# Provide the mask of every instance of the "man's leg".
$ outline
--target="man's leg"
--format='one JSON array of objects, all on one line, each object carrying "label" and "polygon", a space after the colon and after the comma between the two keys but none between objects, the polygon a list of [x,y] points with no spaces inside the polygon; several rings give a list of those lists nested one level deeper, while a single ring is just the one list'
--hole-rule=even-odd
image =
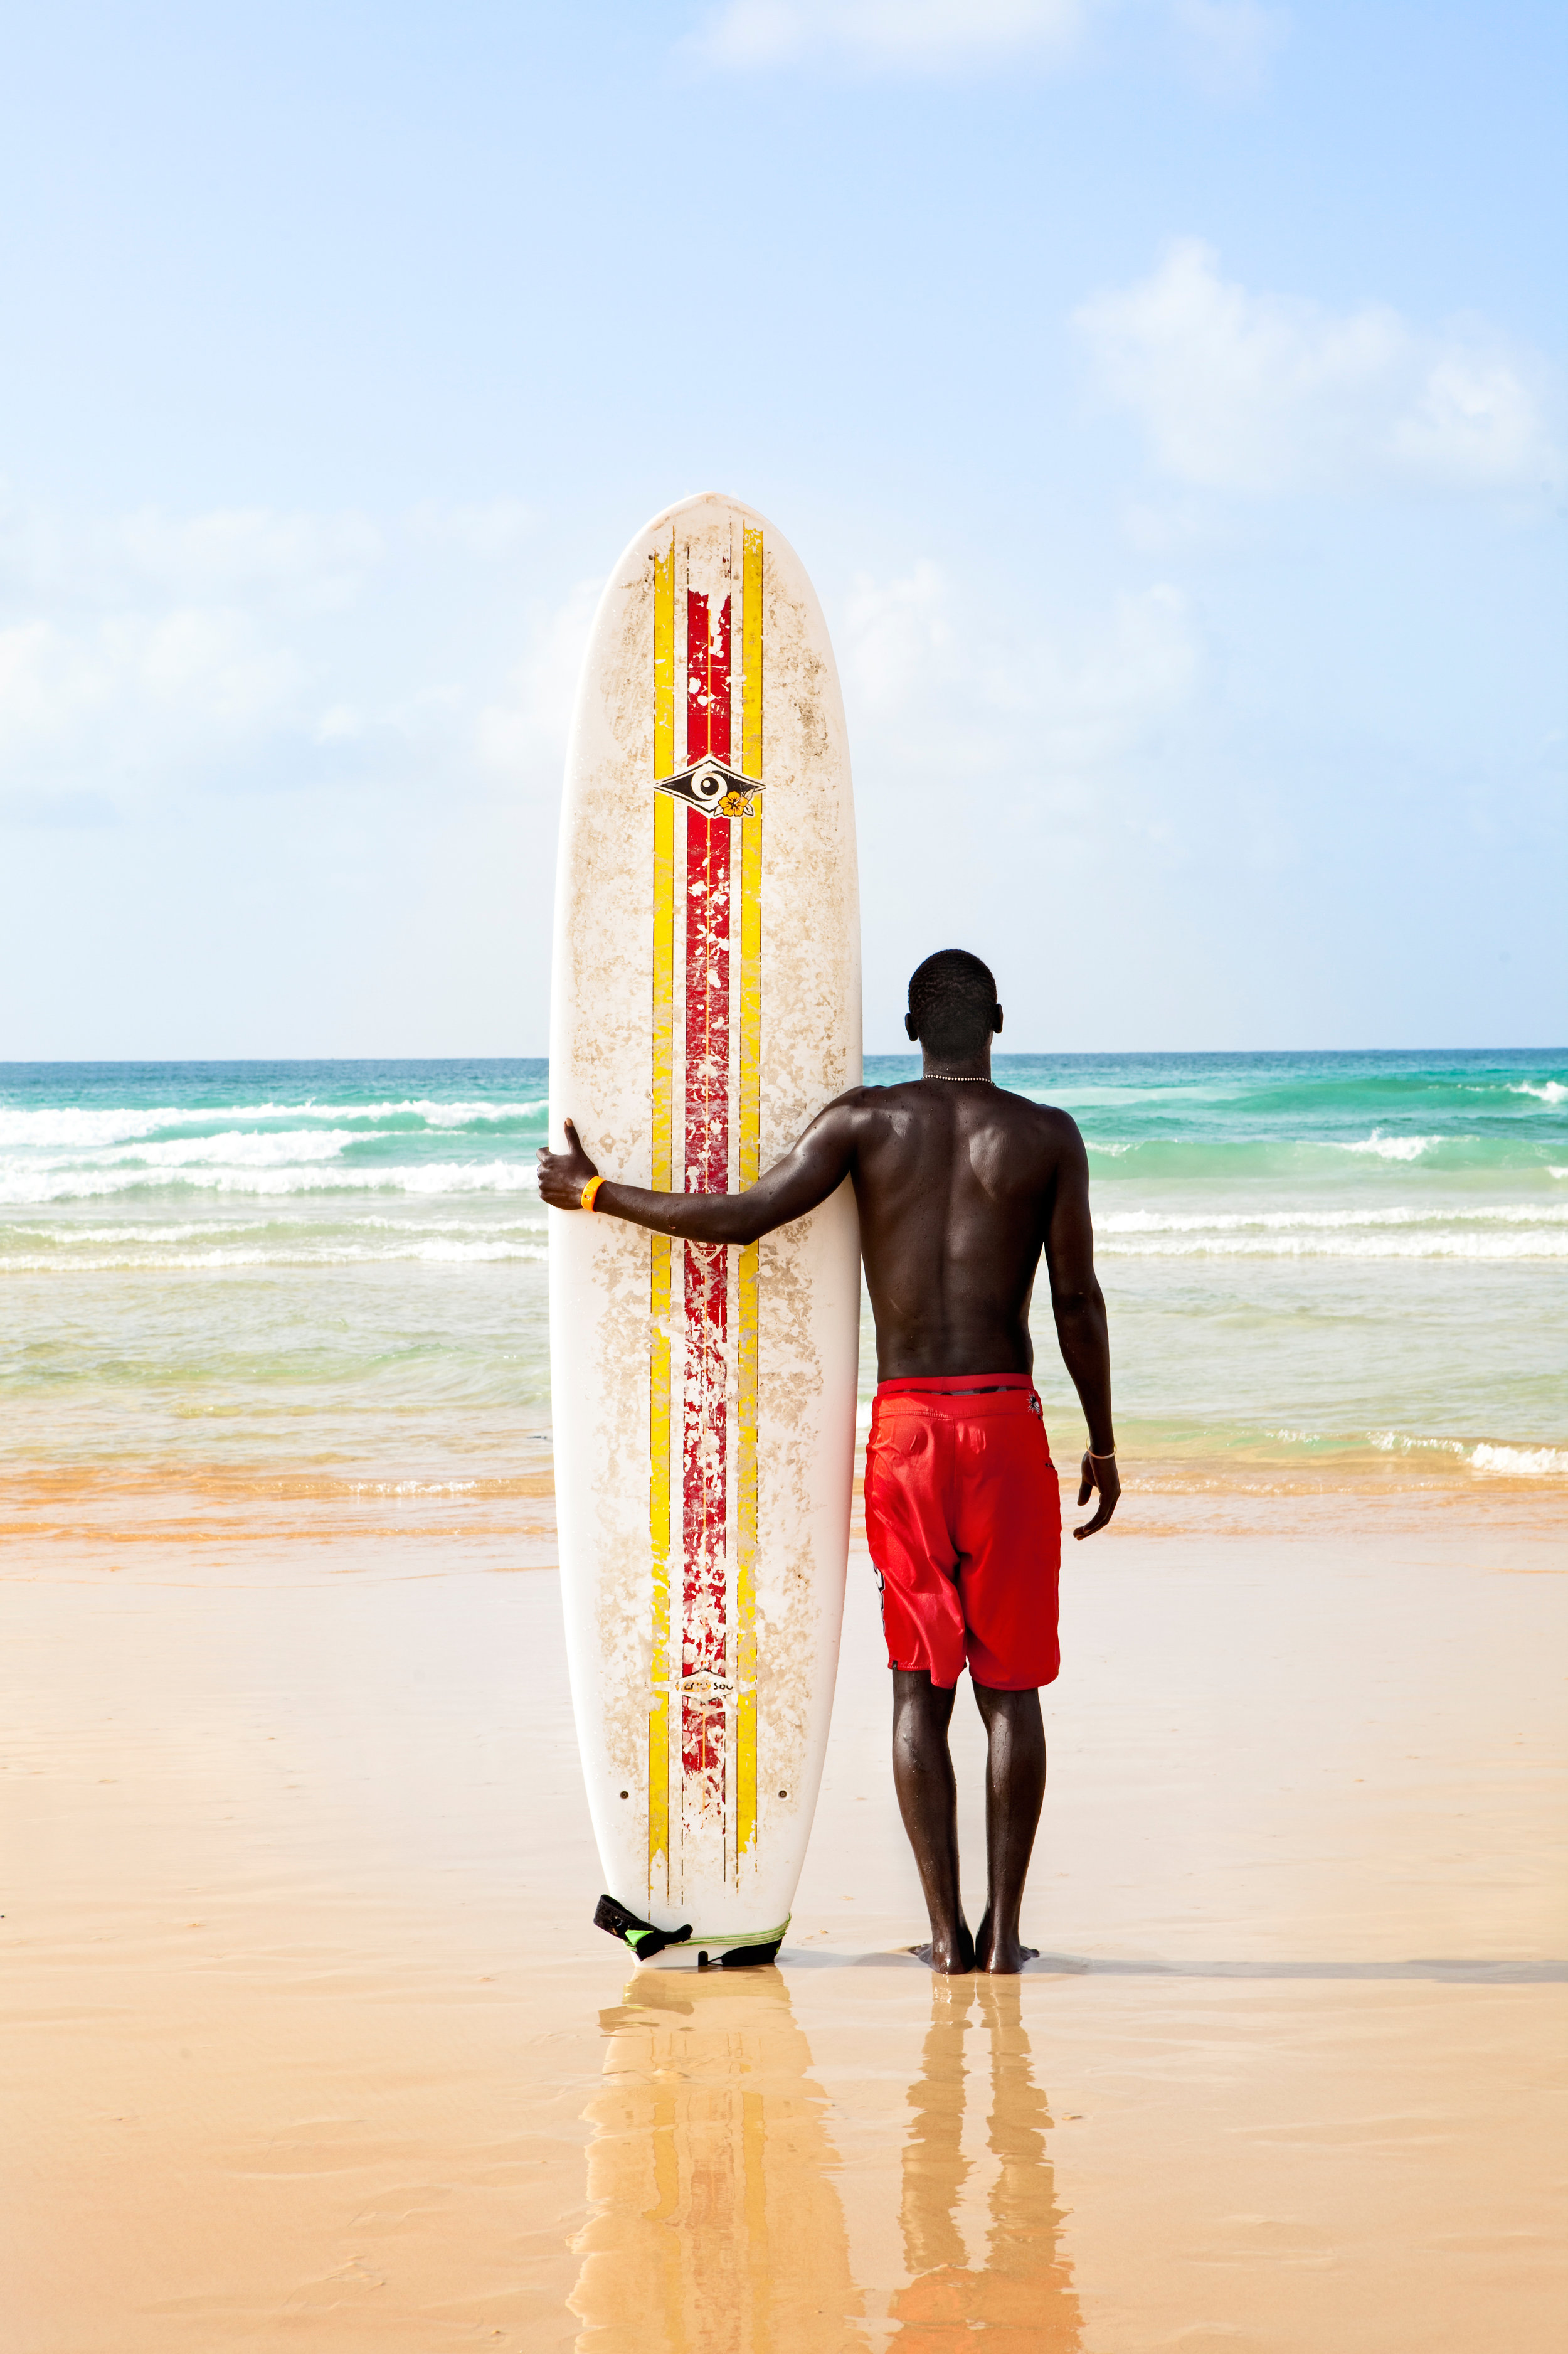
[{"label": "man's leg", "polygon": [[932,1933],[930,1944],[915,1949],[937,1972],[967,1972],[974,1967],[974,1943],[963,1917],[959,1886],[955,1777],[947,1737],[957,1688],[934,1686],[928,1671],[894,1669],[893,1766],[900,1810],[920,1876]]},{"label": "man's leg", "polygon": [[988,1736],[987,1800],[988,1901],[975,1941],[975,1967],[992,1973],[1013,1974],[1038,1951],[1020,1944],[1020,1914],[1023,1891],[1045,1788],[1046,1752],[1038,1690],[996,1690],[975,1682],[973,1689]]}]

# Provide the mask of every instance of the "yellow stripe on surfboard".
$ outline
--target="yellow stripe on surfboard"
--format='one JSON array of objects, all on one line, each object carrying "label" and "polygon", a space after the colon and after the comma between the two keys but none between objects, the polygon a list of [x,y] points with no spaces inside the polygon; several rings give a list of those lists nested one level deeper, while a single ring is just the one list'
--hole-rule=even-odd
[{"label": "yellow stripe on surfboard", "polygon": [[[759,1304],[758,1246],[755,1242],[741,1250],[737,1269],[736,1649],[736,1864],[755,1843],[758,1815],[758,1723],[756,1621],[758,1383]],[[741,854],[737,1176],[741,1191],[756,1182],[759,1171],[762,817],[758,815],[740,819]],[[762,771],[762,631],[763,546],[761,531],[747,525],[743,537],[741,768],[745,776],[760,779]]]},{"label": "yellow stripe on surfboard", "polygon": [[[652,1628],[648,1764],[648,1894],[668,1896],[670,1856],[670,1744],[671,1337],[672,1243],[668,1235],[651,1235],[650,1346],[650,1532],[652,1577]],[[655,791],[653,801],[653,895],[652,1102],[652,1188],[672,1190],[674,1037],[674,801],[669,794]],[[654,775],[668,776],[674,770],[674,538],[666,551],[654,558]]]}]

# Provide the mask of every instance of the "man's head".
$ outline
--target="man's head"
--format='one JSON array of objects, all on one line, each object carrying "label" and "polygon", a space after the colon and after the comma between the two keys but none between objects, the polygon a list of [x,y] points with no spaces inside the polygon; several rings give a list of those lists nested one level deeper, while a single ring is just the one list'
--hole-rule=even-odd
[{"label": "man's head", "polygon": [[919,1040],[929,1055],[943,1061],[972,1060],[983,1053],[992,1034],[1002,1030],[1002,1015],[992,974],[981,960],[962,949],[951,949],[935,952],[918,966],[909,981],[906,1031],[912,1040]]}]

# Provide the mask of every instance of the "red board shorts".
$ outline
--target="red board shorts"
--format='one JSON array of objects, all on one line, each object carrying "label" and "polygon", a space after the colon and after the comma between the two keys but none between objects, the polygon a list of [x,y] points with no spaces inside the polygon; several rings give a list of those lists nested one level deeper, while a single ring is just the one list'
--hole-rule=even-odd
[{"label": "red board shorts", "polygon": [[1061,1540],[1060,1494],[1037,1394],[1028,1375],[977,1375],[887,1381],[878,1385],[865,1460],[864,1496],[867,1539],[879,1580],[890,1668],[927,1670],[935,1686],[952,1687],[967,1661],[973,1681],[994,1689],[1023,1690],[1052,1682],[1059,1673],[1058,1594]]}]

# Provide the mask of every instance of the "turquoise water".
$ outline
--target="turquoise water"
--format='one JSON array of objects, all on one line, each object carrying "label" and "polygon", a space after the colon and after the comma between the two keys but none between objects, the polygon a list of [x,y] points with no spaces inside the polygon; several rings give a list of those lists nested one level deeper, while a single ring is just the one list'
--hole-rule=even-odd
[{"label": "turquoise water", "polygon": [[[540,1061],[0,1066],[0,1278],[6,1304],[0,1458],[16,1464],[334,1466],[410,1491],[503,1477],[547,1444],[546,1227],[533,1180],[534,1148],[544,1140],[548,1072]],[[998,1058],[1001,1082],[1072,1110],[1089,1145],[1102,1278],[1111,1307],[1123,1453],[1288,1463],[1412,1454],[1475,1476],[1568,1476],[1568,1052]],[[1042,1382],[1062,1451],[1077,1444],[1076,1408],[1055,1365],[1047,1317],[1037,1321]],[[871,1082],[908,1075],[910,1058],[868,1061]]]}]

